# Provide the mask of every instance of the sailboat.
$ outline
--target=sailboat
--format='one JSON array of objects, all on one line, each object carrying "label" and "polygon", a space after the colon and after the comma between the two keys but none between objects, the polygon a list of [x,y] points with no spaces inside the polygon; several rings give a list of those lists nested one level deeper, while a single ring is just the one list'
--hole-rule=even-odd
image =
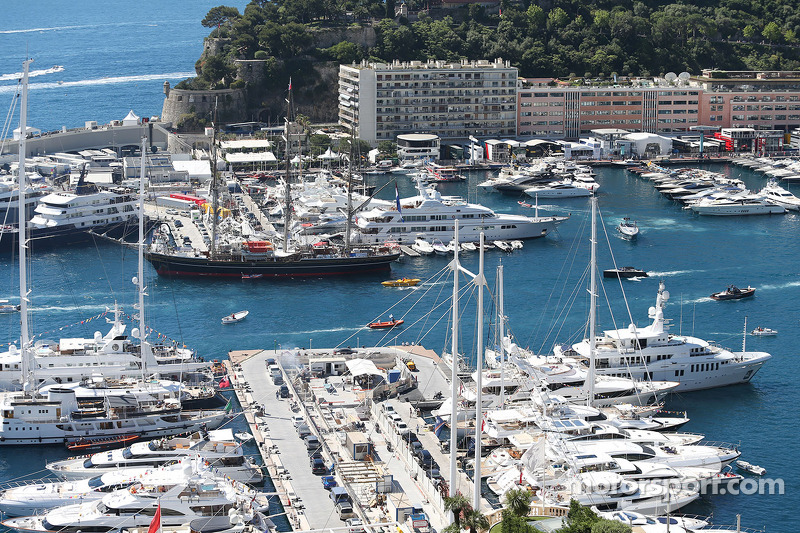
[{"label": "sailboat", "polygon": [[[389,270],[391,263],[399,259],[401,252],[395,245],[353,245],[347,242],[342,246],[323,242],[308,246],[293,243],[290,229],[292,212],[291,185],[291,165],[290,152],[292,124],[291,117],[291,91],[289,91],[285,130],[286,150],[286,171],[283,213],[284,218],[282,246],[278,247],[269,242],[261,240],[239,240],[228,245],[223,249],[216,249],[216,229],[213,234],[210,253],[180,249],[166,239],[155,240],[145,254],[146,259],[154,266],[159,275],[172,276],[211,276],[241,278],[243,274],[260,276],[264,278],[355,275]],[[216,192],[217,169],[214,164],[213,183]],[[352,214],[348,205],[348,222]],[[216,147],[216,126],[213,143]],[[214,191],[215,204],[217,195]]]},{"label": "sailboat", "polygon": [[[19,272],[21,335],[20,339],[22,391],[0,393],[0,446],[67,443],[88,437],[97,438],[134,434],[150,437],[164,436],[207,428],[213,429],[221,424],[225,416],[225,411],[182,413],[179,401],[130,394],[113,397],[100,396],[89,402],[81,402],[73,389],[65,387],[53,387],[43,392],[37,390],[36,367],[32,362],[32,348],[28,322],[28,292],[27,273],[28,265],[27,218],[24,207],[26,138],[23,134],[19,140],[19,192]],[[26,131],[28,78],[29,67],[32,60],[25,60],[23,66],[20,123],[20,131]],[[144,344],[146,335],[142,333],[138,336]]]}]

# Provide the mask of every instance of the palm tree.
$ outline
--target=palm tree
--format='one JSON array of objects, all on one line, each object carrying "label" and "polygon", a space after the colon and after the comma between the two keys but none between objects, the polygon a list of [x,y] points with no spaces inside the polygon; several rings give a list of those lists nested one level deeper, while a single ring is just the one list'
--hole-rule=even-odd
[{"label": "palm tree", "polygon": [[512,489],[505,493],[504,504],[515,516],[526,517],[530,512],[530,504],[532,499],[532,495],[529,491],[522,489]]},{"label": "palm tree", "polygon": [[454,525],[458,526],[459,530],[461,529],[461,517],[462,513],[467,514],[467,512],[473,510],[469,501],[463,494],[459,492],[450,498],[449,496],[444,498],[445,508],[446,511],[452,511],[454,516]]},{"label": "palm tree", "polygon": [[464,511],[463,524],[471,533],[476,533],[483,530],[488,530],[490,526],[489,519],[484,514],[477,510],[470,508]]}]

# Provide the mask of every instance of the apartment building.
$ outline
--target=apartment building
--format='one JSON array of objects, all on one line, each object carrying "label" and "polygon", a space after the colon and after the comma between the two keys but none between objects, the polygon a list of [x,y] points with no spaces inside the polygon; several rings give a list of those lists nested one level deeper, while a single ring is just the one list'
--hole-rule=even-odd
[{"label": "apartment building", "polygon": [[352,128],[359,138],[375,144],[383,140],[394,141],[398,134],[417,133],[437,134],[444,141],[466,141],[470,136],[507,138],[517,136],[517,87],[518,69],[510,66],[509,62],[498,59],[492,62],[484,60],[449,63],[443,61],[376,63],[363,62],[357,65],[340,65],[339,80],[339,123],[348,128]]}]

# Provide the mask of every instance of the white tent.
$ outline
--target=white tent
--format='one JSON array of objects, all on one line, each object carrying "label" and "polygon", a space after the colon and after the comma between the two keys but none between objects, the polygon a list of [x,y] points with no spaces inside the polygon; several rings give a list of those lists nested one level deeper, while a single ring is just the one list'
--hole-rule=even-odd
[{"label": "white tent", "polygon": [[340,154],[335,153],[332,151],[330,147],[324,153],[318,156],[318,159],[325,160],[329,160],[338,159],[340,158]]},{"label": "white tent", "polygon": [[139,123],[139,117],[131,110],[130,110],[126,117],[122,120],[122,125],[124,126],[135,125]]},{"label": "white tent", "polygon": [[371,360],[363,359],[353,359],[345,362],[348,369],[353,376],[366,375],[383,375],[383,372],[380,371]]}]

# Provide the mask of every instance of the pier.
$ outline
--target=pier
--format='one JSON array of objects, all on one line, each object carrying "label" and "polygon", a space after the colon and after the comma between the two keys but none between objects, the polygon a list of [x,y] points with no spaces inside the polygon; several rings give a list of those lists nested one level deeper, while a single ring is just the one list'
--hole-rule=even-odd
[{"label": "pier", "polygon": [[[408,520],[412,510],[423,510],[432,528],[439,531],[451,523],[444,509],[444,497],[451,482],[449,478],[449,454],[443,451],[431,425],[423,419],[412,398],[431,398],[438,392],[449,397],[448,367],[435,353],[418,345],[350,350],[253,350],[231,351],[226,362],[232,384],[264,463],[294,530],[339,528],[344,518],[320,480],[322,476],[311,474],[310,453],[295,426],[304,422],[319,439],[322,456],[329,474],[335,475],[338,487],[344,487],[352,502],[353,516],[360,518],[367,524],[402,523]],[[365,374],[342,372],[347,361],[388,369],[398,380],[386,387],[379,386],[372,390],[360,387],[359,382]],[[396,415],[413,432],[441,469],[437,473],[427,472],[416,460],[411,447],[403,438]],[[471,499],[474,482],[459,468],[455,489]],[[268,360],[275,360],[290,396],[283,399],[268,366]],[[488,514],[492,508],[486,500],[482,500],[481,510]],[[418,370],[412,373],[404,363],[412,360]]]}]

